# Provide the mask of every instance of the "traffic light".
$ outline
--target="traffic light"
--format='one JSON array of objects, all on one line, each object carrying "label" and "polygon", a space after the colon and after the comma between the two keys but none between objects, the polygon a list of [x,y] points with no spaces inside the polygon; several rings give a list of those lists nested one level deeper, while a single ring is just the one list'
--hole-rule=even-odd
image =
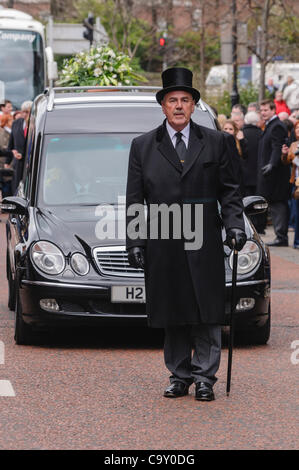
[{"label": "traffic light", "polygon": [[84,19],[83,26],[85,26],[85,30],[83,32],[83,37],[89,41],[91,46],[93,42],[93,32],[94,18],[93,14],[90,13],[87,18]]},{"label": "traffic light", "polygon": [[162,47],[166,45],[166,39],[164,37],[160,37],[159,40],[160,47],[161,45]]}]

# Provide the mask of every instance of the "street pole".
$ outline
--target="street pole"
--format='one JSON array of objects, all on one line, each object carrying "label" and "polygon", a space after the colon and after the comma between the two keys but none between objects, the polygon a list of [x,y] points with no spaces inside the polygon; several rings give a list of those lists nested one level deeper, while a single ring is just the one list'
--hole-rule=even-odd
[{"label": "street pole", "polygon": [[237,28],[236,5],[236,0],[232,0],[232,54],[233,76],[232,86],[231,99],[231,106],[232,108],[235,104],[239,103],[239,96],[237,82],[237,75],[238,71],[237,66]]}]

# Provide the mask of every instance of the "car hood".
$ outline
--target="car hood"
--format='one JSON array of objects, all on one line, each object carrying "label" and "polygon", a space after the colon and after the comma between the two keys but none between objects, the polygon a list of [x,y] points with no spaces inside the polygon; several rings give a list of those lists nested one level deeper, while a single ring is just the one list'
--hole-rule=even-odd
[{"label": "car hood", "polygon": [[[51,241],[59,246],[67,256],[70,251],[83,250],[89,255],[92,249],[98,246],[117,245],[125,245],[125,205],[107,205],[98,206],[76,206],[74,207],[64,206],[46,209],[36,209],[35,214],[36,226],[39,239]],[[253,231],[245,216],[245,226],[248,239],[252,237]],[[226,233],[223,228],[222,233],[223,242],[226,237]]]},{"label": "car hood", "polygon": [[102,205],[102,206],[58,207],[46,209],[37,209],[35,215],[36,226],[39,239],[51,241],[59,246],[66,255],[71,251],[82,250],[89,254],[90,250],[97,246],[114,245],[125,245],[125,206]]}]

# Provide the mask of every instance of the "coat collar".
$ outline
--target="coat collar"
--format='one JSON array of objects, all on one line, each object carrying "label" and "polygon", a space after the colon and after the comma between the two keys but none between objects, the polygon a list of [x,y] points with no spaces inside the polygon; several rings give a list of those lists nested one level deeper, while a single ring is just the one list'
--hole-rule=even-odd
[{"label": "coat collar", "polygon": [[266,125],[264,130],[263,133],[266,133],[269,128],[274,124],[272,123],[276,123],[277,121],[278,120],[279,120],[278,116],[275,116],[274,118],[269,121],[267,125]]},{"label": "coat collar", "polygon": [[157,130],[156,137],[158,145],[158,149],[162,154],[182,175],[182,178],[190,170],[202,150],[204,146],[202,137],[203,137],[199,126],[195,125],[191,119],[190,122],[190,131],[187,155],[185,163],[183,167],[180,162],[177,154],[170,139],[169,135],[166,128],[166,118],[163,123]]}]

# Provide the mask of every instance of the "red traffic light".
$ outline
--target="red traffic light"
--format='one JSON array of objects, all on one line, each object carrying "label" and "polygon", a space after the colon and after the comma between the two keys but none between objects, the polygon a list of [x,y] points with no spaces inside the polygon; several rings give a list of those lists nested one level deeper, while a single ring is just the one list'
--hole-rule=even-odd
[{"label": "red traffic light", "polygon": [[160,47],[161,46],[165,46],[166,41],[165,38],[161,37],[159,40]]}]

